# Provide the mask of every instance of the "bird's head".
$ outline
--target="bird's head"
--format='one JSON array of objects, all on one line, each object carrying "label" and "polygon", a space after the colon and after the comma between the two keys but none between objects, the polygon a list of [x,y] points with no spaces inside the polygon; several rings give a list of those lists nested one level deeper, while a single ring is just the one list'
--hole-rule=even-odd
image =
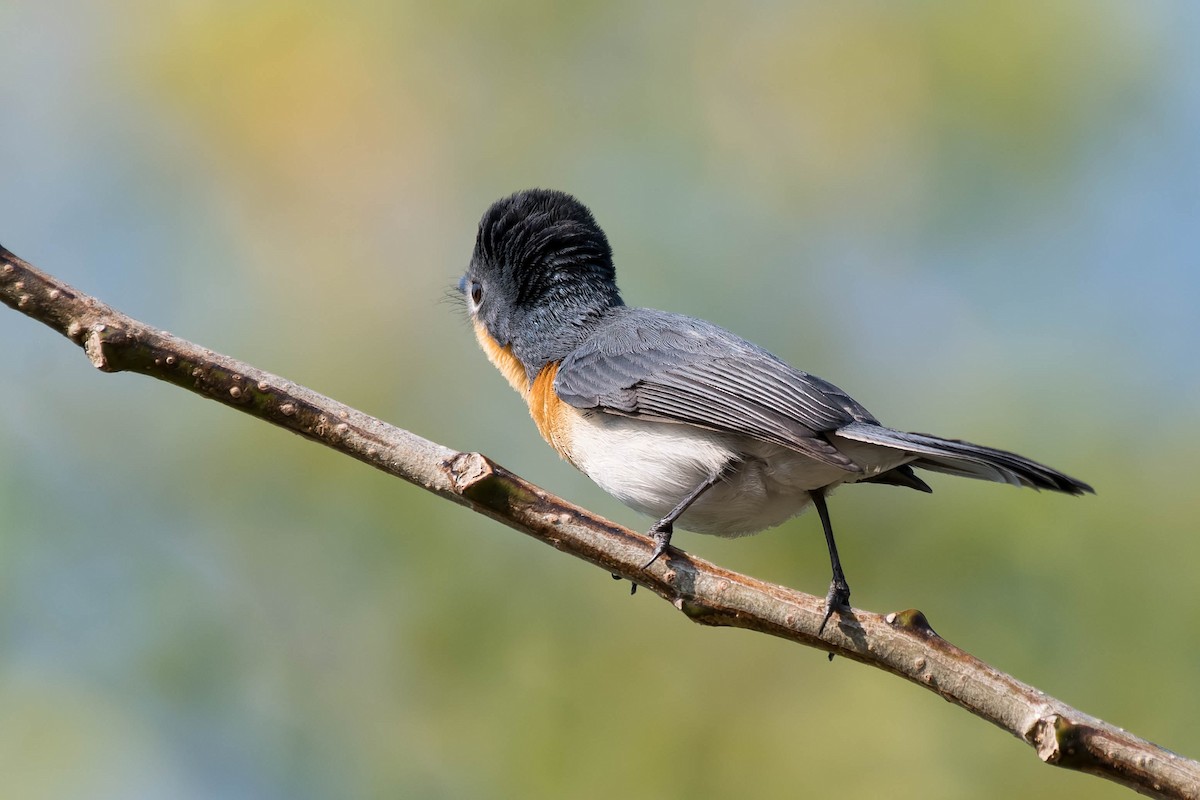
[{"label": "bird's head", "polygon": [[535,189],[519,192],[493,203],[481,219],[470,264],[458,283],[482,346],[492,355],[490,348],[508,349],[532,376],[546,363],[563,357],[578,345],[607,310],[623,304],[616,285],[611,250],[606,237],[587,208],[571,195],[551,190]]}]

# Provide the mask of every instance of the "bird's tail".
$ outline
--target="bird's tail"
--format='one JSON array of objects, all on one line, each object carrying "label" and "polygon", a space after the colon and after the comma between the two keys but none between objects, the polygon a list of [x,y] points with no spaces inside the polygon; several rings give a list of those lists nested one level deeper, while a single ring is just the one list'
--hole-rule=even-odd
[{"label": "bird's tail", "polygon": [[1077,495],[1094,492],[1091,486],[1046,466],[1014,453],[982,446],[959,440],[950,440],[925,434],[903,432],[864,422],[854,422],[837,430],[836,435],[855,441],[901,450],[917,456],[910,466],[953,475],[1056,491]]}]

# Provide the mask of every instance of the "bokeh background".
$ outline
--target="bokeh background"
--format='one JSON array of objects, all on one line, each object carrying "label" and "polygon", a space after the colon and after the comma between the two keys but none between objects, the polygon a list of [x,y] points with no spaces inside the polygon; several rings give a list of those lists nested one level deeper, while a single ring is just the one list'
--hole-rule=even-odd
[{"label": "bokeh background", "polygon": [[[1190,2],[614,3],[7,1],[0,5],[0,242],[31,262],[138,318],[290,378],[452,447],[481,450],[536,482],[626,524],[647,525],[555,458],[444,295],[467,262],[478,217],[492,200],[530,185],[569,189],[591,206],[614,243],[620,284],[629,302],[703,315],[842,385],[888,423],[1016,449],[1094,483],[1099,495],[1081,500],[935,476],[933,497],[888,487],[849,487],[831,501],[856,605],[880,611],[919,606],[946,637],[1063,700],[1192,757],[1200,756],[1200,542],[1194,473],[1200,445],[1200,6]],[[1026,746],[918,688],[866,667],[749,633],[694,627],[667,605],[494,523],[252,419],[141,377],[101,375],[65,340],[6,308],[0,311],[0,762],[3,795],[22,798],[725,797],[1120,797],[1125,790],[1041,765]],[[802,517],[757,538],[728,542],[682,533],[678,545],[737,570],[823,594],[829,569],[816,518]]]}]

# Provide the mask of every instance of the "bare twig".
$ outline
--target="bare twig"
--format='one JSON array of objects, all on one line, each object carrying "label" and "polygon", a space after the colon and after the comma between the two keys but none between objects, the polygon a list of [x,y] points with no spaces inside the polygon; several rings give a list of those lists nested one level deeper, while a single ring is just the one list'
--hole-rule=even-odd
[{"label": "bare twig", "polygon": [[388,424],[289,381],[149,327],[43,273],[0,247],[0,300],[57,331],[83,348],[94,366],[106,372],[133,371],[175,384],[290,430],[491,517],[552,546],[647,587],[698,623],[756,630],[866,663],[917,683],[1032,745],[1043,762],[1094,774],[1157,797],[1200,798],[1200,765],[1079,711],[995,669],[936,635],[920,611],[911,610],[881,615],[855,609],[839,616],[839,624],[819,637],[824,599],[742,575],[674,550],[645,570],[641,568],[653,544],[646,538],[555,497],[502,468],[481,454],[454,451]]}]

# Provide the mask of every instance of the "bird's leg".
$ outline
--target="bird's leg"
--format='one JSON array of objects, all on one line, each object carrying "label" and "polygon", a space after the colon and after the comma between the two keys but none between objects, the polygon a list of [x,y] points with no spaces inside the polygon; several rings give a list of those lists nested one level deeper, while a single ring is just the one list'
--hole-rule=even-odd
[{"label": "bird's leg", "polygon": [[835,609],[847,607],[850,596],[850,590],[845,578],[837,551],[823,489],[810,490],[810,495],[819,515],[824,531],[832,567],[832,578],[826,601],[823,620],[818,631],[818,636],[822,633]]},{"label": "bird's leg", "polygon": [[650,559],[643,565],[643,569],[648,568],[665,552],[670,543],[673,532],[673,524],[702,494],[724,478],[732,467],[732,461],[708,477],[698,485],[673,508],[670,512],[651,527],[647,534],[653,541],[655,545]]}]

